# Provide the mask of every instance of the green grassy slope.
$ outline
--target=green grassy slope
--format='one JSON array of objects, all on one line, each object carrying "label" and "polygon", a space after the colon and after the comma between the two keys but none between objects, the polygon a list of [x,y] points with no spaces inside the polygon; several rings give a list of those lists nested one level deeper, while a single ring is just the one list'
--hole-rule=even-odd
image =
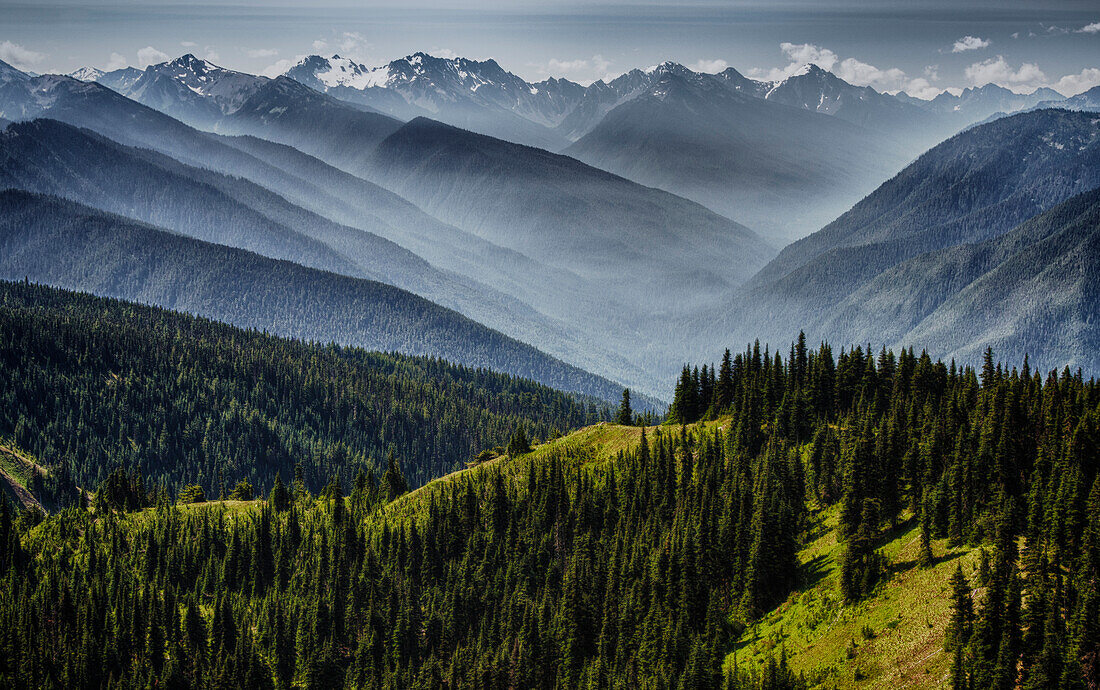
[{"label": "green grassy slope", "polygon": [[889,577],[868,599],[853,605],[843,605],[838,587],[840,545],[837,539],[837,508],[814,512],[808,542],[799,554],[804,585],[779,606],[747,630],[727,658],[725,667],[760,668],[783,650],[793,671],[804,673],[811,686],[826,688],[872,687],[909,688],[944,688],[951,658],[943,650],[943,636],[950,612],[949,578],[959,563],[969,577],[977,567],[977,549],[947,548],[946,540],[933,541],[934,565],[928,568],[918,567],[919,529],[914,519],[902,523],[883,537],[880,550],[888,560]]}]

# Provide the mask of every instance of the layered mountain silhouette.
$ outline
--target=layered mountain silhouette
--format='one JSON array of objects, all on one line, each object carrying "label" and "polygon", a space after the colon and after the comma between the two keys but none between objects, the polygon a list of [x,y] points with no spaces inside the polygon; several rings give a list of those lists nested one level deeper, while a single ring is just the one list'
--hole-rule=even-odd
[{"label": "layered mountain silhouette", "polygon": [[993,343],[1003,352],[1028,353],[1044,367],[1068,363],[1098,365],[1095,356],[1069,343],[1071,333],[1095,328],[1096,299],[1086,275],[1092,260],[1084,247],[1096,238],[1085,231],[1100,181],[1100,114],[1042,109],[1004,118],[971,129],[937,146],[821,231],[791,245],[750,281],[737,307],[730,312],[727,326],[782,342],[792,329],[805,327],[807,334],[840,344],[921,342],[938,348],[934,355],[971,357]]},{"label": "layered mountain silhouette", "polygon": [[758,98],[729,87],[725,81],[710,76],[687,73],[670,64],[658,69],[659,77],[641,94],[609,111],[596,127],[568,148],[565,152],[591,164],[692,199],[761,231],[764,236],[787,239],[804,235],[834,218],[904,164],[906,153],[890,136],[855,125],[845,120]]},{"label": "layered mountain silhouette", "polygon": [[438,356],[467,366],[482,367],[545,382],[557,388],[612,400],[622,389],[616,384],[570,366],[526,345],[412,294],[383,283],[352,278],[268,258],[247,251],[192,239],[58,198],[16,190],[0,191],[0,277],[10,280],[28,280],[180,310],[241,326],[306,340],[357,345],[376,350]]}]

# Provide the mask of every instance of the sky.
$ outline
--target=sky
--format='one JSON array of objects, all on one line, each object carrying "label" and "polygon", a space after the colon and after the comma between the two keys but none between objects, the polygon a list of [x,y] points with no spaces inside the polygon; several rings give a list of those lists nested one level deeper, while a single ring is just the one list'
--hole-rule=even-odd
[{"label": "sky", "polygon": [[853,83],[928,98],[943,90],[996,83],[1022,93],[1044,85],[1070,96],[1100,84],[1100,5],[1093,0],[1050,0],[1043,2],[968,0],[858,0],[698,1],[688,2],[484,0],[480,2],[449,0],[323,0],[319,5],[276,0],[240,0],[235,4],[183,4],[164,0],[0,2],[0,60],[32,72],[68,72],[85,65],[102,68],[141,67],[190,52],[228,68],[274,76],[309,54],[339,54],[373,66],[416,52],[481,59],[493,58],[505,68],[532,82],[554,75],[585,83],[671,60],[700,71],[716,72],[729,66],[753,78],[777,79],[811,61]]}]

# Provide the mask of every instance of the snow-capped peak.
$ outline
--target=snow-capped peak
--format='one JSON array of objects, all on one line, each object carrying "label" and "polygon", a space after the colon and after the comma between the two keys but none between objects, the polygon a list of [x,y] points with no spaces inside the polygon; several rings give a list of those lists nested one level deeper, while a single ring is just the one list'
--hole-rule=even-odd
[{"label": "snow-capped peak", "polygon": [[88,81],[86,82],[96,81],[106,73],[102,70],[87,65],[67,74],[71,77],[80,81]]}]

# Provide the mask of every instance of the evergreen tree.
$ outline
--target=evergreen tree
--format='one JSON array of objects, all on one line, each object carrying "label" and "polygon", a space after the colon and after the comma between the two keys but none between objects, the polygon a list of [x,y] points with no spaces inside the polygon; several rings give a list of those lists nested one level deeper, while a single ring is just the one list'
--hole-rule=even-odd
[{"label": "evergreen tree", "polygon": [[633,424],[633,413],[631,408],[630,393],[629,389],[623,389],[621,402],[617,414],[616,423],[621,425],[628,426]]}]

